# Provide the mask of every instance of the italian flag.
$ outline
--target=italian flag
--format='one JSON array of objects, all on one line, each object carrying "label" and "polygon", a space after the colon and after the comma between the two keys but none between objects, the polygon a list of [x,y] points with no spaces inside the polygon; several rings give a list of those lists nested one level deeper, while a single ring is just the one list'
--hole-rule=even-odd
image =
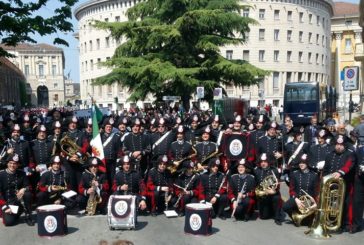
[{"label": "italian flag", "polygon": [[101,111],[99,109],[94,103],[92,106],[92,123],[93,131],[92,129],[93,135],[92,139],[90,143],[90,144],[92,148],[92,156],[98,158],[102,161],[103,165],[99,166],[99,171],[103,172],[104,174],[106,171],[106,165],[102,142],[98,124],[102,119],[103,116]]}]

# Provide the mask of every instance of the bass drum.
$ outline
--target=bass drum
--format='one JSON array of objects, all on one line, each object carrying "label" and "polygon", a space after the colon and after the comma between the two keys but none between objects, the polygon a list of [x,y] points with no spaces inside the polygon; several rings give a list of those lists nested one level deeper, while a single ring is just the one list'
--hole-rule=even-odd
[{"label": "bass drum", "polygon": [[195,203],[191,203],[186,205],[185,217],[185,221],[184,232],[187,234],[198,235],[202,235],[207,236],[212,234],[212,207],[211,205]]},{"label": "bass drum", "polygon": [[136,206],[136,196],[132,195],[113,195],[109,197],[108,206],[108,222],[110,230],[119,229],[135,229],[137,221]]},{"label": "bass drum", "polygon": [[58,205],[52,204],[54,205],[47,205],[41,206],[37,208],[37,213],[38,235],[40,236],[49,237],[58,236],[62,236],[66,234],[68,230],[67,223],[67,216],[65,210],[65,205]]}]

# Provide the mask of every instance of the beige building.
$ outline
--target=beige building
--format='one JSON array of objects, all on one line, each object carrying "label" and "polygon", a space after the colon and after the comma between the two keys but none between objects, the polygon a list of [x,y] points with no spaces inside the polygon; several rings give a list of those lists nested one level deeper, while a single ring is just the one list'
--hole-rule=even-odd
[{"label": "beige building", "polygon": [[65,81],[65,103],[69,102],[74,105],[75,104],[75,100],[79,100],[80,98],[80,88],[79,83],[76,83],[72,80],[68,78],[66,78]]},{"label": "beige building", "polygon": [[[361,63],[361,67],[364,67],[364,48],[363,39],[364,15],[364,0],[362,0],[360,1],[359,10],[359,26],[360,26],[362,30],[362,36],[361,34],[362,41],[361,39],[360,43],[356,43],[355,48],[355,60]],[[361,69],[360,79],[361,79],[360,85],[362,89],[360,90],[361,98],[361,110],[363,114],[364,112],[364,108],[363,104],[364,100],[364,77],[364,73]]]},{"label": "beige building", "polygon": [[[356,45],[362,42],[362,29],[359,25],[359,5],[343,2],[335,2],[334,9],[334,15],[331,20],[331,29],[332,37],[331,50],[332,54],[331,65],[331,76],[335,84],[339,96],[338,99],[338,107],[345,107],[349,103],[350,91],[343,91],[343,75],[342,73],[345,67],[354,66],[358,66],[361,73],[361,62],[356,61],[355,57]],[[352,99],[355,103],[359,103],[363,89],[362,80],[360,77],[359,82],[359,89],[352,91]]]},{"label": "beige building", "polygon": [[[330,52],[331,34],[330,29],[333,12],[333,2],[329,0],[242,0],[241,4],[249,4],[252,8],[245,9],[241,14],[259,21],[259,25],[251,26],[248,40],[244,45],[234,46],[228,46],[221,48],[221,53],[229,59],[243,59],[260,68],[272,71],[271,75],[264,78],[259,86],[243,87],[225,87],[229,97],[239,97],[250,99],[252,105],[271,103],[280,106],[283,102],[284,83],[288,82],[305,81],[317,81],[323,83],[330,83]],[[74,13],[79,23],[79,31],[78,35],[80,54],[80,70],[81,100],[88,100],[90,94],[96,100],[99,105],[112,107],[115,111],[114,97],[118,97],[119,107],[130,107],[127,101],[128,91],[116,84],[108,86],[91,86],[93,79],[108,73],[107,69],[98,65],[112,56],[116,47],[124,40],[113,40],[107,31],[97,30],[91,26],[93,20],[116,22],[127,20],[125,13],[127,9],[141,1],[113,0],[91,0],[78,6]],[[150,102],[153,98],[148,98],[146,102]]]},{"label": "beige building", "polygon": [[6,46],[4,47],[7,51],[15,56],[15,58],[9,58],[24,74],[27,81],[27,85],[31,90],[31,104],[34,106],[52,107],[63,106],[65,101],[64,86],[64,72],[65,60],[63,50],[59,48],[46,44],[20,44],[15,47],[10,47]]}]

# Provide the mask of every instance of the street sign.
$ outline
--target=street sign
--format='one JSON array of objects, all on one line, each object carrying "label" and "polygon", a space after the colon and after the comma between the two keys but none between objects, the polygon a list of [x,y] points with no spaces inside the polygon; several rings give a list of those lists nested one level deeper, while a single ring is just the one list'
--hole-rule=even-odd
[{"label": "street sign", "polygon": [[222,88],[215,88],[213,92],[213,99],[215,100],[222,99]]},{"label": "street sign", "polygon": [[343,90],[346,91],[358,90],[359,67],[355,66],[351,66],[353,67],[348,67],[344,68],[344,77]]},{"label": "street sign", "polygon": [[204,87],[197,87],[196,90],[196,95],[198,99],[200,99],[204,98]]},{"label": "street sign", "polygon": [[164,101],[180,101],[181,100],[181,96],[163,96],[162,99]]}]

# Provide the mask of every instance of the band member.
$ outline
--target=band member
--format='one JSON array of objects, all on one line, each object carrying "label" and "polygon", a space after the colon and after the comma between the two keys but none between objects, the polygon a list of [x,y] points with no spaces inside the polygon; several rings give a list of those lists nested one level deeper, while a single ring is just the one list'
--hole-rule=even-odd
[{"label": "band member", "polygon": [[228,200],[226,190],[226,178],[224,174],[218,171],[220,164],[220,160],[216,158],[210,158],[208,166],[209,171],[205,173],[200,176],[200,181],[198,189],[199,197],[200,202],[207,202],[212,204],[213,210],[212,217],[214,218],[218,216],[225,221],[226,218],[224,209],[227,205]]},{"label": "band member", "polygon": [[192,119],[190,123],[190,129],[186,132],[185,136],[185,140],[188,141],[194,146],[201,140],[201,128],[199,128],[199,118],[197,114],[196,114],[192,116]]},{"label": "band member", "polygon": [[251,138],[253,146],[256,149],[258,146],[258,142],[259,138],[260,138],[265,135],[264,125],[265,123],[265,117],[264,115],[260,115],[254,120],[256,121],[255,126],[256,129],[255,130],[251,132]]},{"label": "band member", "polygon": [[298,169],[298,165],[300,161],[300,159],[302,155],[307,153],[309,145],[305,142],[303,140],[303,126],[302,128],[296,127],[294,127],[292,131],[293,137],[293,141],[290,142],[285,145],[286,162],[288,166],[287,165],[288,168],[291,172],[297,169]]},{"label": "band member", "polygon": [[147,139],[147,136],[140,132],[141,124],[140,120],[137,118],[132,121],[132,132],[125,136],[123,147],[123,153],[131,158],[132,165],[139,173],[144,174],[147,168],[146,155],[150,153],[151,149],[150,150],[150,145]]},{"label": "band member", "polygon": [[157,160],[160,156],[167,155],[171,144],[172,143],[175,136],[174,136],[172,132],[167,130],[166,123],[164,118],[160,118],[159,121],[157,132],[151,135],[152,155],[152,162],[153,166],[155,166],[160,163]]},{"label": "band member", "polygon": [[247,221],[249,220],[254,210],[255,200],[255,179],[253,175],[247,173],[246,163],[245,159],[238,162],[237,169],[237,174],[232,175],[229,181],[228,197],[232,204],[232,216],[238,220],[242,220]]},{"label": "band member", "polygon": [[327,154],[333,150],[331,145],[327,144],[326,140],[328,132],[324,129],[321,129],[317,131],[317,140],[318,144],[312,144],[309,149],[308,157],[309,161],[309,167],[316,170],[319,169],[321,170],[323,168],[325,161],[324,163]]},{"label": "band member", "polygon": [[62,153],[66,160],[64,163],[65,168],[69,177],[69,183],[73,191],[77,192],[78,188],[78,185],[81,180],[83,169],[81,162],[83,162],[83,159],[86,154],[89,145],[86,139],[81,131],[77,129],[77,125],[78,121],[76,117],[71,117],[73,118],[68,118],[67,123],[68,127],[67,131],[63,133],[63,137],[67,136],[78,146],[80,150],[76,153],[70,156],[64,153]]},{"label": "band member", "polygon": [[354,185],[354,190],[353,211],[354,212],[353,219],[353,224],[352,229],[348,232],[354,233],[363,229],[362,219],[363,215],[364,205],[364,147],[362,146],[357,149],[356,153],[357,159],[356,171]]},{"label": "band member", "polygon": [[211,131],[209,127],[207,127],[203,130],[202,135],[202,142],[197,143],[195,148],[196,148],[197,155],[196,156],[197,166],[199,170],[202,170],[207,168],[207,163],[205,162],[218,153],[218,148],[216,144],[210,140],[210,135]]},{"label": "band member", "polygon": [[[84,167],[87,169],[83,172],[80,184],[79,184],[77,200],[79,207],[82,210],[86,209],[87,213],[91,210],[87,210],[87,206],[89,202],[97,202],[96,210],[102,214],[107,214],[106,208],[107,204],[109,187],[105,174],[98,171],[98,167],[102,164],[101,160],[95,157],[90,157]],[[93,215],[93,213],[88,213],[89,215]],[[89,199],[93,197],[93,200]],[[101,202],[97,201],[101,199]]]},{"label": "band member", "polygon": [[147,206],[146,201],[146,187],[140,173],[135,170],[132,166],[132,162],[128,156],[124,156],[121,161],[122,167],[121,171],[116,173],[112,188],[114,194],[119,195],[135,195],[137,204],[140,210],[145,210]]},{"label": "band member", "polygon": [[25,210],[25,219],[26,223],[30,226],[34,225],[31,215],[31,202],[32,198],[31,189],[28,179],[24,172],[18,169],[19,165],[19,156],[16,154],[9,154],[7,157],[7,169],[0,171],[0,205],[4,226],[10,226],[15,225],[21,215]]},{"label": "band member", "polygon": [[308,143],[310,145],[314,145],[316,144],[317,136],[317,132],[319,129],[317,123],[317,117],[315,114],[313,117],[312,115],[310,122],[311,124],[304,129],[304,141]]},{"label": "band member", "polygon": [[61,158],[57,155],[52,157],[50,165],[51,169],[44,173],[41,177],[38,186],[39,191],[37,195],[37,206],[40,206],[50,204],[67,204],[68,205],[62,197],[62,194],[70,189],[69,183],[65,172],[61,168]]},{"label": "band member", "polygon": [[121,150],[121,144],[120,139],[117,134],[112,132],[114,120],[111,118],[106,118],[103,124],[104,130],[105,131],[101,133],[101,140],[103,145],[106,164],[106,175],[108,182],[108,184],[111,188],[115,174],[116,164],[116,160],[119,154],[119,150]]},{"label": "band member", "polygon": [[282,152],[282,144],[278,138],[277,137],[277,132],[278,124],[275,122],[271,122],[268,126],[267,133],[266,135],[261,137],[258,141],[257,156],[261,156],[264,153],[266,153],[269,162],[273,164],[274,164],[275,167],[280,167],[283,155]]},{"label": "band member", "polygon": [[222,128],[220,124],[219,116],[217,115],[215,115],[213,120],[211,124],[211,140],[216,143],[218,144],[218,142],[219,136],[221,132],[221,128]]},{"label": "band member", "polygon": [[125,137],[125,136],[129,134],[128,128],[129,122],[128,118],[125,116],[120,116],[117,122],[118,132],[116,133],[120,140],[121,146],[121,148],[124,141]]},{"label": "band member", "polygon": [[173,185],[171,176],[170,172],[166,168],[168,163],[168,159],[166,155],[158,157],[158,163],[157,167],[153,168],[149,171],[147,185],[147,189],[151,204],[151,215],[154,216],[166,209],[168,209],[170,200],[172,196],[173,190]]},{"label": "band member", "polygon": [[175,193],[178,198],[174,206],[178,209],[178,214],[180,217],[185,215],[185,208],[186,204],[193,203],[198,203],[198,191],[199,175],[193,172],[194,167],[194,163],[189,160],[185,160],[182,164],[182,168],[185,170],[178,177],[175,182]]},{"label": "band member", "polygon": [[92,129],[93,129],[92,123],[92,119],[90,117],[87,121],[86,125],[85,123],[85,128],[83,130],[84,137],[86,138],[89,143],[92,139],[93,135]]},{"label": "band member", "polygon": [[35,135],[35,130],[37,126],[36,124],[35,127],[33,127],[31,126],[30,119],[28,114],[25,114],[23,118],[23,124],[21,126],[21,133],[23,136],[23,138],[24,140],[29,142],[33,140]]},{"label": "band member", "polygon": [[51,159],[52,149],[52,142],[47,139],[47,135],[46,128],[44,125],[40,125],[37,130],[37,134],[36,139],[32,141],[30,145],[31,147],[32,157],[33,161],[30,163],[29,168],[31,171],[30,181],[33,189],[36,189],[36,186],[39,180],[40,173],[47,170],[47,164],[49,164]]},{"label": "band member", "polygon": [[177,140],[173,142],[172,143],[168,155],[173,165],[172,169],[176,170],[181,168],[182,167],[181,162],[186,159],[189,158],[189,159],[195,156],[196,152],[196,151],[190,142],[184,140],[184,129],[182,125],[177,128]]},{"label": "band member", "polygon": [[[272,217],[277,225],[281,225],[281,215],[280,215],[282,203],[281,197],[279,189],[279,180],[278,182],[279,174],[277,168],[270,166],[267,154],[263,153],[259,158],[259,165],[255,168],[254,173],[256,180],[256,185],[257,187],[256,192],[259,214],[260,219],[268,219]],[[266,182],[273,182],[267,187],[264,183],[268,177],[272,180]],[[262,189],[263,185],[266,189]]]},{"label": "band member", "polygon": [[342,135],[338,135],[335,140],[335,144],[334,151],[331,152],[326,156],[325,163],[323,170],[323,177],[330,174],[336,179],[343,178],[345,183],[346,188],[345,191],[342,227],[344,231],[349,231],[353,229],[353,219],[352,221],[353,213],[352,205],[353,203],[353,187],[355,174],[354,163],[354,157],[353,152],[346,148],[345,139]]},{"label": "band member", "polygon": [[60,153],[60,142],[62,135],[62,126],[60,122],[58,121],[56,121],[52,123],[52,128],[53,132],[52,134],[48,136],[48,140],[52,142],[52,156],[56,155]]},{"label": "band member", "polygon": [[[316,201],[317,199],[319,187],[319,178],[317,174],[313,171],[308,168],[308,158],[307,154],[303,154],[301,157],[298,165],[299,169],[292,172],[290,179],[289,191],[290,197],[283,205],[282,209],[292,218],[292,214],[295,210],[297,213],[299,209],[302,210],[306,209],[313,210],[317,207]],[[314,213],[312,212],[310,216],[305,217],[306,224],[311,224],[312,219]],[[310,203],[309,207],[299,198],[303,196],[307,197]],[[300,224],[294,223],[298,226]]]}]

